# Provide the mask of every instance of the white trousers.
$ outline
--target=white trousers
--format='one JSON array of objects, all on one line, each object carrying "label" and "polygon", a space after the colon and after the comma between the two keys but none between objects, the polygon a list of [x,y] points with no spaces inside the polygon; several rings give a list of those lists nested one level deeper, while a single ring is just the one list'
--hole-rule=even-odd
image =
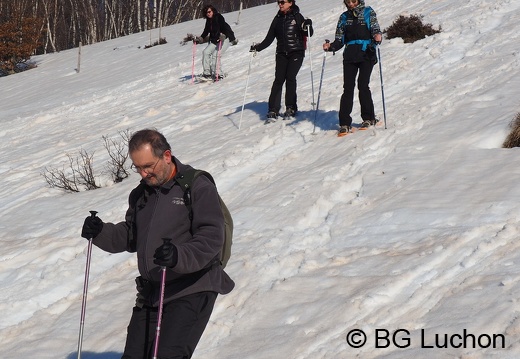
[{"label": "white trousers", "polygon": [[221,58],[223,53],[226,51],[229,46],[229,40],[226,38],[223,42],[219,53],[219,46],[209,42],[207,46],[203,51],[202,61],[203,69],[203,74],[206,75],[217,76],[217,66],[219,66],[219,75],[223,74]]}]

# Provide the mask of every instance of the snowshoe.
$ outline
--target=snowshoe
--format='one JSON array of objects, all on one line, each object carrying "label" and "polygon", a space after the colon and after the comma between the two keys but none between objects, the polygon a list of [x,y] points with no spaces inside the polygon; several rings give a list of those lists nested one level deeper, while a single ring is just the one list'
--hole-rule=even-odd
[{"label": "snowshoe", "polygon": [[369,128],[371,126],[375,126],[378,121],[379,120],[375,119],[373,120],[364,120],[361,125],[360,128],[360,130],[365,130]]},{"label": "snowshoe", "polygon": [[214,81],[213,77],[209,74],[202,74],[197,77],[199,81],[203,82],[207,82]]},{"label": "snowshoe", "polygon": [[290,107],[288,107],[285,112],[283,116],[285,121],[295,117],[297,112],[296,110]]},{"label": "snowshoe", "polygon": [[265,119],[265,124],[267,124],[271,123],[276,122],[278,115],[277,113],[273,111],[269,111],[267,114],[266,121]]},{"label": "snowshoe", "polygon": [[338,137],[342,137],[348,135],[350,133],[352,133],[352,129],[351,126],[343,125],[342,127],[341,125],[337,135]]}]

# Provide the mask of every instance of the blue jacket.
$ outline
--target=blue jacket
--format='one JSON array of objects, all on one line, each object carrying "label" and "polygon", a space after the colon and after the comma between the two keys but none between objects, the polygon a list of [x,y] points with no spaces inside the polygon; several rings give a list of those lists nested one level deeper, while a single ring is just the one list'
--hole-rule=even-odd
[{"label": "blue jacket", "polygon": [[377,19],[375,11],[370,7],[370,30],[364,18],[365,6],[364,1],[360,0],[360,3],[354,9],[348,10],[341,14],[336,27],[335,40],[330,46],[329,51],[338,51],[345,45],[344,55],[345,61],[355,63],[373,60],[370,58],[376,54],[370,50],[373,48],[373,36],[381,32]]}]

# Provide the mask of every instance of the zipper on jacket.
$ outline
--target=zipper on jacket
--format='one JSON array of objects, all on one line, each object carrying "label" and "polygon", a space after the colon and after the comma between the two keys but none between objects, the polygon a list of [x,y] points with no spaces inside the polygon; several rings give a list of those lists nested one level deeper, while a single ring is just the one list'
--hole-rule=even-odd
[{"label": "zipper on jacket", "polygon": [[[159,197],[160,189],[155,189],[156,198],[154,204],[154,206],[151,217],[150,225],[147,232],[145,237],[144,250],[144,267],[145,273],[147,277],[150,272],[150,267],[148,264],[148,258],[147,254],[149,253],[148,249],[150,241],[150,235],[152,222],[156,212],[158,203],[159,201]],[[148,279],[153,282],[153,277],[150,275]],[[154,253],[156,248],[154,249]]]}]

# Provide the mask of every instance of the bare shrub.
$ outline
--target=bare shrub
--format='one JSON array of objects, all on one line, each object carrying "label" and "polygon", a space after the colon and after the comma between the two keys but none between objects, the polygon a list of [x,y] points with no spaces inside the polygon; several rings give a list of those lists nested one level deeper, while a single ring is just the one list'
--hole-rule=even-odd
[{"label": "bare shrub", "polygon": [[145,49],[150,48],[154,46],[165,44],[167,43],[166,38],[162,37],[160,38],[159,39],[159,40],[154,42],[153,44],[147,45],[144,46]]},{"label": "bare shrub", "polygon": [[[52,188],[56,188],[61,189],[67,192],[79,192],[78,182],[73,172],[71,175],[66,173],[65,166],[63,166],[62,169],[52,168],[48,169],[47,166],[42,174],[45,179],[48,185]],[[71,157],[69,155],[70,164],[72,167],[73,162]]]},{"label": "bare shrub", "polygon": [[506,139],[503,144],[503,148],[507,148],[520,147],[520,113],[517,113],[516,117],[510,122],[511,131]]},{"label": "bare shrub", "polygon": [[93,168],[93,155],[82,149],[77,157],[73,158],[70,154],[66,154],[69,160],[69,168],[66,170],[64,165],[62,169],[54,168],[46,168],[42,174],[48,184],[52,188],[56,188],[61,189],[67,192],[80,192],[80,187],[84,187],[87,190],[92,190],[100,188],[96,183]]},{"label": "bare shrub", "polygon": [[107,136],[103,136],[104,146],[109,155],[109,160],[106,168],[112,179],[116,183],[121,182],[128,177],[130,173],[125,165],[129,156],[128,151],[128,144],[130,137],[130,131],[128,130],[118,132],[121,138],[117,140],[108,138]]},{"label": "bare shrub", "polygon": [[393,24],[383,31],[386,35],[388,39],[397,38],[402,38],[405,43],[412,43],[416,41],[432,35],[441,32],[441,27],[437,30],[433,28],[432,24],[422,24],[423,15],[412,14],[408,17],[401,15],[395,20]]}]

